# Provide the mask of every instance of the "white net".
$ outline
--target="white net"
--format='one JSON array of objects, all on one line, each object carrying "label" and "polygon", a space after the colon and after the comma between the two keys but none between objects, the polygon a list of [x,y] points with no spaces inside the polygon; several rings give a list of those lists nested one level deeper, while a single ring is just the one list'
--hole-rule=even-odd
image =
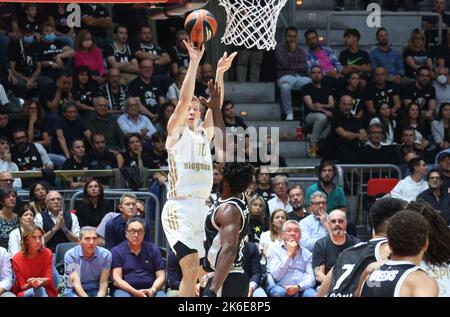
[{"label": "white net", "polygon": [[233,44],[237,46],[244,46],[248,48],[256,47],[259,49],[272,50],[276,47],[275,35],[278,17],[287,0],[219,0],[219,4],[225,8],[227,17],[226,29],[221,41],[227,45]]}]

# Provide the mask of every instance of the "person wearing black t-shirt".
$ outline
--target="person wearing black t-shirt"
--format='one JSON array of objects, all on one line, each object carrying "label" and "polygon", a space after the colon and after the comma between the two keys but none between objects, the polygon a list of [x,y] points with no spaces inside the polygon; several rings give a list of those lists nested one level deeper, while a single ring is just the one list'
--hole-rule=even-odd
[{"label": "person wearing black t-shirt", "polygon": [[105,98],[109,101],[110,113],[118,114],[121,113],[124,106],[127,98],[127,94],[128,86],[120,84],[121,72],[118,68],[109,68],[107,72],[107,83],[100,88],[97,95]]},{"label": "person wearing black t-shirt", "polygon": [[39,87],[44,88],[50,84],[51,80],[45,77],[41,76],[41,65],[39,58],[38,44],[34,34],[34,30],[29,28],[22,31],[22,37],[17,41],[12,41],[8,48],[8,53],[10,68],[10,81],[14,89],[16,96],[26,99],[29,93],[34,93]]},{"label": "person wearing black t-shirt", "polygon": [[169,52],[170,57],[171,61],[170,71],[171,77],[175,79],[178,71],[178,67],[183,67],[188,68],[190,59],[188,52],[184,43],[188,38],[187,32],[183,30],[179,30],[176,34],[176,44]]},{"label": "person wearing black t-shirt", "polygon": [[72,96],[77,105],[78,110],[80,114],[83,118],[86,118],[88,114],[95,111],[93,104],[93,100],[96,95],[96,85],[94,79],[93,81],[91,70],[87,67],[81,66],[77,68],[76,67],[73,79]]},{"label": "person wearing black t-shirt", "polygon": [[77,215],[79,221],[80,227],[89,226],[98,227],[101,221],[106,214],[114,211],[113,202],[104,198],[104,191],[103,186],[98,180],[94,179],[85,183],[83,190],[83,200],[77,200],[75,204],[76,215]]},{"label": "person wearing black t-shirt", "polygon": [[331,123],[332,135],[336,151],[335,158],[342,163],[347,164],[355,163],[359,162],[360,150],[360,144],[365,142],[367,138],[367,134],[363,127],[361,122],[350,113],[353,106],[352,96],[343,95],[340,99],[339,107],[341,111],[337,111]]},{"label": "person wearing black t-shirt", "polygon": [[[111,151],[107,150],[106,147],[105,136],[101,133],[97,132],[91,134],[91,141],[92,147],[90,151],[86,154],[86,164],[88,167],[88,169],[97,170],[107,170],[115,168],[120,168],[123,166],[124,162],[123,156],[119,153],[115,154]],[[105,177],[100,179],[103,185],[108,184],[109,178]]]},{"label": "person wearing black t-shirt", "polygon": [[341,96],[346,95],[351,96],[353,101],[353,107],[350,113],[357,118],[363,121],[363,116],[365,120],[370,116],[375,115],[375,111],[372,100],[365,100],[366,93],[361,89],[361,79],[359,74],[355,72],[350,72],[347,77],[347,87],[342,90],[338,92],[338,100]]},{"label": "person wearing black t-shirt", "polygon": [[208,82],[212,79],[213,67],[212,65],[208,63],[204,63],[201,67],[200,76],[201,76],[199,81],[198,79],[196,82],[194,95],[198,97],[202,96],[203,97],[207,99],[211,96],[210,95],[208,88]]},{"label": "person wearing black t-shirt", "polygon": [[149,164],[145,166],[149,168],[152,169],[157,169],[168,166],[168,155],[167,151],[165,147],[165,138],[162,137],[160,133],[156,132],[158,133],[153,134],[151,138],[153,149],[153,151],[149,153]]},{"label": "person wearing black t-shirt", "polygon": [[257,186],[256,193],[263,198],[266,202],[266,203],[272,198],[274,194],[272,188],[271,180],[271,176],[267,167],[261,166],[261,167],[257,172]]},{"label": "person wearing black t-shirt", "polygon": [[39,35],[39,29],[40,25],[42,22],[40,18],[40,13],[38,16],[38,8],[36,3],[28,3],[23,6],[24,12],[23,16],[19,16],[18,23],[20,30],[30,29],[36,34],[34,35]]},{"label": "person wearing black t-shirt", "polygon": [[328,135],[330,131],[330,120],[333,116],[334,103],[334,99],[332,94],[332,90],[329,86],[324,84],[322,71],[319,66],[313,66],[310,72],[310,76],[312,80],[312,83],[308,84],[303,87],[303,100],[305,104],[305,129],[312,129],[310,140],[311,144],[307,154],[312,158],[317,158],[318,150],[317,144],[321,139],[325,139]]},{"label": "person wearing black t-shirt", "polygon": [[151,27],[146,25],[140,27],[138,35],[138,42],[133,48],[136,57],[139,61],[143,59],[149,59],[154,61],[155,66],[153,77],[154,80],[159,80],[163,78],[169,79],[169,68],[171,59],[168,53],[157,44],[153,42],[153,33]]},{"label": "person wearing black t-shirt", "polygon": [[123,155],[124,161],[124,167],[138,167],[141,169],[145,167],[147,168],[150,164],[149,155],[143,151],[140,134],[136,133],[129,133],[124,136],[124,143],[126,151]]},{"label": "person wearing black t-shirt", "polygon": [[58,115],[55,122],[55,132],[51,131],[52,139],[52,153],[56,154],[63,155],[67,158],[71,157],[68,145],[75,139],[85,137],[88,141],[90,138],[91,132],[86,126],[83,120],[79,117],[76,104],[72,101],[69,101],[64,104],[62,111],[63,111],[62,116]]},{"label": "person wearing black t-shirt", "polygon": [[[87,170],[87,166],[85,160],[85,147],[83,139],[76,138],[70,142],[69,146],[71,155],[64,163],[61,170]],[[86,182],[86,177],[76,176],[78,177],[64,177],[69,189],[75,189],[83,187]]]},{"label": "person wearing black t-shirt", "polygon": [[67,23],[68,16],[72,13],[66,10],[68,5],[69,4],[59,3],[57,4],[49,4],[49,15],[48,19],[51,23],[55,25],[55,34],[57,35],[56,39],[62,42],[72,48],[74,47],[74,41],[75,29],[68,26]]},{"label": "person wearing black t-shirt", "polygon": [[46,112],[56,113],[61,109],[64,103],[72,99],[72,94],[71,90],[72,84],[72,77],[67,73],[63,72],[58,75],[55,84],[53,82],[44,89],[40,90],[39,101],[40,104]]},{"label": "person wearing black t-shirt", "polygon": [[361,50],[358,45],[360,38],[360,34],[358,30],[354,29],[349,29],[345,31],[344,36],[345,42],[348,49],[342,51],[339,56],[339,60],[343,68],[343,74],[347,75],[352,72],[356,72],[361,75],[361,77],[363,80],[362,85],[365,87],[371,71],[371,67],[369,54],[365,51]]},{"label": "person wearing black t-shirt", "polygon": [[400,93],[401,100],[403,100],[403,104],[406,108],[406,106],[413,102],[418,104],[421,110],[426,112],[425,116],[430,123],[433,120],[436,107],[436,95],[435,88],[431,84],[431,70],[426,66],[422,66],[417,70],[416,75],[416,81],[408,84],[404,86]]},{"label": "person wearing black t-shirt", "polygon": [[42,75],[50,78],[55,80],[62,71],[64,67],[64,61],[69,58],[73,56],[73,49],[61,42],[56,39],[55,28],[53,24],[46,22],[42,29],[42,40],[40,41],[38,50],[39,52],[39,59],[41,63],[42,71]]},{"label": "person wearing black t-shirt", "polygon": [[138,63],[133,51],[128,43],[128,31],[126,27],[121,25],[117,25],[114,29],[114,37],[115,41],[107,46],[104,50],[104,56],[110,68],[112,67],[117,68],[121,71],[121,84],[128,84],[135,78],[138,71]]},{"label": "person wearing black t-shirt", "polygon": [[430,69],[434,68],[433,67],[432,59],[430,53],[426,51],[425,44],[425,35],[423,31],[418,29],[412,31],[407,47],[403,50],[403,56],[405,67],[405,76],[412,80],[416,79],[416,71],[420,69],[421,66],[426,66]]},{"label": "person wearing black t-shirt", "polygon": [[391,110],[391,114],[394,118],[398,115],[401,107],[401,103],[399,95],[399,87],[393,82],[387,80],[387,74],[386,70],[382,67],[377,67],[374,71],[373,81],[368,87],[366,91],[366,99],[371,99],[376,112],[378,112],[380,107],[384,104],[388,104]]},{"label": "person wearing black t-shirt", "polygon": [[345,212],[338,210],[334,210],[329,215],[329,223],[331,231],[330,234],[318,240],[314,245],[312,257],[312,265],[315,275],[317,283],[322,283],[326,275],[334,265],[339,255],[346,249],[358,243],[359,239],[346,233],[347,221]]},{"label": "person wearing black t-shirt", "polygon": [[[225,100],[223,104],[222,110],[223,120],[224,118],[225,127],[230,129],[232,133],[236,133],[237,132],[237,128],[241,128],[242,130],[246,130],[247,126],[241,117],[237,116],[235,112],[235,108],[233,102],[229,100]],[[243,138],[244,136],[243,132],[238,135],[238,137]]]},{"label": "person wearing black t-shirt", "polygon": [[[148,164],[144,166],[151,169],[159,169],[168,166],[168,153],[165,146],[165,142],[166,140],[164,136],[164,139],[158,131],[157,133],[153,134],[151,138],[153,149],[153,151],[149,153]],[[154,181],[158,180],[161,185],[165,183],[167,180],[166,174],[162,172],[156,172],[151,176]]]},{"label": "person wearing black t-shirt", "polygon": [[12,140],[12,131],[14,127],[13,126],[10,121],[9,113],[5,111],[0,109],[0,135],[5,136],[9,139]]},{"label": "person wearing black t-shirt", "polygon": [[105,48],[107,41],[107,31],[113,28],[113,23],[111,18],[106,7],[102,5],[98,4],[82,4],[81,7],[81,17],[82,27],[88,28],[95,36],[97,45],[101,48]]},{"label": "person wearing black t-shirt", "polygon": [[294,220],[299,222],[310,214],[306,209],[304,206],[305,198],[304,192],[300,186],[296,186],[288,191],[289,202],[292,207],[292,211],[288,212],[288,220]]},{"label": "person wearing black t-shirt", "polygon": [[128,94],[132,97],[139,97],[142,104],[141,111],[146,115],[153,121],[157,119],[158,114],[160,105],[165,102],[163,90],[159,83],[153,81],[152,77],[154,66],[153,61],[149,60],[141,60],[139,64],[139,74],[138,78],[134,79],[129,85]]},{"label": "person wearing black t-shirt", "polygon": [[384,137],[384,132],[382,127],[380,123],[374,123],[369,126],[368,140],[363,148],[361,152],[361,164],[392,164],[397,165],[401,164],[402,160],[400,148],[397,144],[385,145],[381,143]]}]

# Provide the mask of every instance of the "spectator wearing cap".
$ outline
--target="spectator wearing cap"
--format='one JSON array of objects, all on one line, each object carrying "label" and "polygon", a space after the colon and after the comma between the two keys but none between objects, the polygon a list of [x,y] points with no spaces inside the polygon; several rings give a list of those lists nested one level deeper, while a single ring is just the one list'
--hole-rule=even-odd
[{"label": "spectator wearing cap", "polygon": [[[18,167],[15,163],[11,161],[12,157],[10,150],[10,146],[8,138],[4,136],[0,135],[0,171],[10,172],[14,172],[19,171]],[[22,186],[21,179],[19,178],[15,178],[17,179],[14,179],[13,187],[16,188],[20,189]]]},{"label": "spectator wearing cap", "polygon": [[428,172],[427,179],[429,188],[418,195],[417,199],[421,199],[425,201],[431,205],[434,209],[439,210],[449,225],[450,225],[450,195],[444,192],[442,187],[443,183],[443,174],[436,167]]},{"label": "spectator wearing cap", "polygon": [[441,151],[436,157],[436,163],[439,167],[439,168],[443,175],[443,185],[442,185],[444,193],[450,194],[450,149],[446,149],[448,150]]}]

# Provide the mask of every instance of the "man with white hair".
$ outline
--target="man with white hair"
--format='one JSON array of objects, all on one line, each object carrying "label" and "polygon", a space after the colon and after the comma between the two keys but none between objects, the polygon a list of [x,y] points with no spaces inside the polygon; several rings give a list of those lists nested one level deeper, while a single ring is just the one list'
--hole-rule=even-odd
[{"label": "man with white hair", "polygon": [[78,239],[80,231],[79,221],[76,215],[68,211],[64,211],[62,206],[63,202],[61,194],[56,191],[50,191],[46,197],[46,202],[47,210],[41,213],[38,213],[35,218],[35,224],[43,229],[45,233],[44,238],[46,246],[54,252],[56,251],[56,246],[61,243],[68,242],[78,242]]},{"label": "man with white hair", "polygon": [[333,267],[340,253],[347,248],[354,245],[360,241],[360,240],[353,236],[346,233],[347,224],[346,213],[338,209],[335,209],[329,215],[328,222],[331,230],[330,235],[324,236],[315,243],[313,250],[312,266],[314,271],[317,283],[321,283],[330,269]]},{"label": "man with white hair", "polygon": [[288,179],[285,175],[278,175],[274,177],[273,186],[273,191],[275,194],[273,198],[268,201],[268,203],[270,214],[272,214],[275,210],[280,209],[284,210],[288,213],[292,211],[292,207],[289,202],[288,192],[288,188],[289,184]]},{"label": "man with white hair", "polygon": [[121,129],[124,134],[134,133],[138,133],[142,140],[150,141],[152,135],[157,132],[156,128],[146,116],[140,114],[141,103],[138,97],[129,97],[125,103],[125,108],[126,112],[119,117],[117,121]]},{"label": "man with white hair", "polygon": [[267,290],[270,297],[315,297],[316,293],[313,287],[315,284],[314,275],[311,264],[312,256],[311,252],[300,245],[301,233],[300,226],[298,222],[294,220],[288,220],[283,224],[282,235],[283,241],[272,245],[269,249],[267,267],[268,271],[273,278],[275,285],[269,285]]},{"label": "man with white hair", "polygon": [[323,192],[317,191],[311,195],[310,204],[310,210],[311,214],[305,218],[300,221],[300,225],[302,230],[302,246],[312,252],[315,244],[319,239],[329,234],[331,231],[327,216],[327,196]]}]

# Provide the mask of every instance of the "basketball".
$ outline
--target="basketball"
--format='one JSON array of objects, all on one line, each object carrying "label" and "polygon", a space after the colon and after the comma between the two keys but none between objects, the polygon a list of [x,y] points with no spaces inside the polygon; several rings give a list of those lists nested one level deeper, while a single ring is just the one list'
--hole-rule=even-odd
[{"label": "basketball", "polygon": [[217,31],[217,21],[210,11],[202,9],[196,10],[190,13],[185,20],[185,29],[191,41],[198,47],[202,44],[212,39],[215,35]]}]

